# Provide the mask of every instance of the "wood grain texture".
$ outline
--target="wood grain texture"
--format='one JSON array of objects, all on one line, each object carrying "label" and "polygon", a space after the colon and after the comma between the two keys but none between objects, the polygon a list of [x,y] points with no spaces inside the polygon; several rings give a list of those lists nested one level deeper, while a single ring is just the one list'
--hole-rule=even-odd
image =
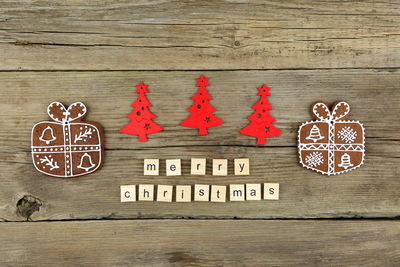
[{"label": "wood grain texture", "polygon": [[[0,243],[0,266],[247,266],[341,266],[392,267],[400,265],[399,239],[400,193],[400,89],[400,6],[397,0],[369,1],[241,1],[100,0],[88,1],[0,1]],[[46,106],[55,99],[68,104],[82,100],[89,108],[88,119],[102,123],[106,130],[106,159],[103,169],[93,175],[67,180],[51,178],[34,171],[30,154],[30,131],[35,122],[47,120]],[[327,177],[305,169],[298,164],[296,134],[300,124],[311,119],[310,104],[321,100],[331,103],[340,99],[349,101],[352,109],[350,119],[362,121],[366,129],[366,164],[359,169],[336,177]],[[120,203],[120,185],[137,184],[211,184],[265,183],[280,183],[280,201],[169,203],[150,202]],[[141,81],[151,84],[149,98],[158,123],[164,127],[165,131],[151,136],[149,143],[138,143],[135,137],[122,134],[118,131],[128,121],[127,116],[136,97],[132,86]],[[177,125],[190,114],[186,109],[192,104],[190,97],[195,93],[194,80],[200,73],[210,77],[212,102],[224,124],[211,130],[208,136],[197,137],[196,130]],[[251,107],[258,100],[256,87],[265,82],[272,88],[270,100],[277,127],[284,132],[280,138],[268,139],[266,147],[256,147],[254,139],[236,132],[248,123]],[[143,176],[143,158],[161,158],[160,177]],[[211,176],[212,158],[228,158],[228,177]],[[190,176],[191,157],[207,158],[207,175]],[[182,176],[165,176],[166,158],[182,158]],[[233,158],[250,158],[250,176],[234,176]]]},{"label": "wood grain texture", "polygon": [[148,0],[132,1],[26,1],[7,1],[0,3],[0,69],[5,70],[135,70],[254,69],[331,68],[383,68],[398,67],[400,62],[400,21],[398,1],[248,1],[152,1]]},{"label": "wood grain texture", "polygon": [[54,262],[58,266],[135,266],[150,267],[163,266],[191,266],[208,267],[221,266],[240,267],[282,266],[335,267],[349,266],[382,267],[395,267],[400,265],[400,223],[395,221],[272,221],[182,220],[178,221],[164,220],[134,220],[128,221],[53,222],[29,223],[1,223],[0,239],[3,244],[0,248],[0,262],[2,266],[54,266]]},{"label": "wood grain texture", "polygon": [[[180,218],[185,217],[208,218],[301,218],[364,217],[394,217],[400,214],[399,197],[400,120],[398,115],[400,110],[399,72],[395,70],[332,70],[328,71],[284,70],[278,71],[209,71],[203,73],[211,78],[209,91],[215,99],[210,102],[219,110],[215,114],[225,122],[222,126],[211,128],[208,136],[197,136],[196,130],[178,125],[190,113],[186,110],[192,103],[190,97],[195,93],[194,80],[199,72],[155,72],[151,71],[95,72],[14,72],[0,73],[1,120],[0,137],[0,218],[11,221],[28,219],[18,211],[17,203],[25,195],[37,197],[41,204],[39,212],[32,212],[31,220],[118,218]],[[35,171],[32,165],[30,154],[30,130],[34,123],[48,119],[46,112],[48,103],[61,99],[67,104],[80,100],[87,104],[89,109],[88,120],[101,122],[106,130],[106,160],[103,168],[95,174],[76,179],[64,180],[47,177]],[[350,102],[352,110],[350,119],[360,120],[366,128],[366,164],[359,169],[340,176],[329,177],[301,168],[296,153],[298,127],[301,123],[312,119],[309,111],[311,103],[321,99],[331,103],[344,97]],[[150,183],[159,184],[196,184],[262,183],[275,181],[281,185],[280,200],[249,203],[119,203],[119,185]],[[122,134],[118,130],[129,121],[126,117],[131,111],[130,104],[137,98],[132,86],[142,80],[150,84],[148,97],[153,105],[152,110],[159,117],[154,120],[165,128],[163,132],[151,136],[148,143],[137,143],[137,137]],[[237,131],[248,123],[247,117],[252,113],[251,106],[258,100],[256,87],[265,81],[272,88],[270,100],[273,107],[272,114],[278,121],[274,124],[284,132],[281,137],[268,139],[266,147],[257,147],[253,138],[241,135]],[[213,158],[229,158],[228,177],[216,177],[211,175],[211,162]],[[207,176],[190,176],[190,161],[191,157],[208,158]],[[161,167],[160,176],[152,177],[142,175],[144,158],[160,158]],[[165,158],[182,158],[182,176],[165,176]],[[234,176],[233,158],[250,157],[250,176]]]}]

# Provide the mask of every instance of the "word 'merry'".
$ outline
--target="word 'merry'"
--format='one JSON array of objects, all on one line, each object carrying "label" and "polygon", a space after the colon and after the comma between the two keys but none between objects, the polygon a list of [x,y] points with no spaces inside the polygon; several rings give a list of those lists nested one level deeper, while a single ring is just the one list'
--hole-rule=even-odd
[{"label": "word 'merry'", "polygon": [[[228,176],[228,159],[213,159],[212,164],[212,175],[217,176]],[[234,159],[234,175],[249,175],[250,173],[249,158],[240,158],[238,159]],[[166,165],[166,176],[181,176],[181,159],[165,159]],[[191,175],[206,175],[206,158],[191,158]],[[144,159],[144,175],[158,176],[160,167],[159,159]]]},{"label": "word 'merry'", "polygon": [[121,194],[121,202],[151,201],[166,202],[172,202],[174,198],[176,202],[187,202],[198,201],[209,202],[243,201],[260,200],[279,200],[279,183],[265,183],[263,184],[230,184],[229,186],[196,184],[193,191],[191,185],[157,185],[156,189],[154,184],[124,185],[120,186]]}]

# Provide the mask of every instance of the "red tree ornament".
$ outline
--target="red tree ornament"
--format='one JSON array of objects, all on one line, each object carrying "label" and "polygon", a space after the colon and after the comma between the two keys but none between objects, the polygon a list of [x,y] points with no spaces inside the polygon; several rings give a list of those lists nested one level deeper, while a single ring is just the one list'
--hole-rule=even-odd
[{"label": "red tree ornament", "polygon": [[201,135],[207,135],[208,133],[207,128],[214,127],[222,124],[224,122],[215,116],[216,115],[211,114],[217,110],[208,102],[213,99],[212,98],[207,91],[206,87],[208,86],[208,79],[202,75],[197,79],[197,83],[196,86],[200,88],[192,98],[194,102],[192,106],[188,108],[188,111],[191,112],[191,115],[179,124],[186,127],[199,129],[198,134]]},{"label": "red tree ornament", "polygon": [[245,127],[240,130],[239,132],[244,135],[255,137],[257,138],[256,144],[266,144],[265,138],[272,137],[281,136],[281,131],[271,124],[277,121],[270,115],[269,110],[272,110],[272,108],[268,101],[267,96],[271,96],[269,92],[270,88],[267,88],[265,84],[263,86],[258,88],[259,92],[258,94],[260,97],[259,101],[251,107],[256,111],[252,114],[248,118],[251,122]]},{"label": "red tree ornament", "polygon": [[152,106],[145,95],[148,91],[148,86],[142,82],[138,85],[136,85],[137,90],[136,93],[140,95],[136,100],[131,106],[134,108],[133,112],[128,115],[128,117],[131,121],[119,131],[123,133],[134,135],[138,135],[140,142],[144,142],[148,141],[147,135],[156,133],[162,131],[162,127],[156,123],[151,120],[157,117],[148,109]]}]

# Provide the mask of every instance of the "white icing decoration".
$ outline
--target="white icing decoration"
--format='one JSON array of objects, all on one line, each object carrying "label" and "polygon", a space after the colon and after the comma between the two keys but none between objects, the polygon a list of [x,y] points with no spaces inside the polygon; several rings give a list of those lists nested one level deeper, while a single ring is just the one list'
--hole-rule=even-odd
[{"label": "white icing decoration", "polygon": [[[39,140],[40,140],[46,143],[46,144],[50,144],[52,141],[56,140],[56,137],[54,135],[53,128],[49,126],[42,131],[41,137],[40,135]],[[51,136],[46,136],[46,135],[50,135]],[[49,139],[46,138],[50,137],[49,138]]]},{"label": "white icing decoration", "polygon": [[308,155],[307,155],[305,160],[308,166],[315,167],[319,166],[320,165],[324,162],[324,160],[323,156],[321,152],[313,152]]},{"label": "white icing decoration", "polygon": [[351,162],[351,158],[349,154],[346,153],[341,156],[341,163],[337,165],[342,168],[346,169],[350,167],[354,166]]},{"label": "white icing decoration", "polygon": [[345,126],[347,127],[343,127],[340,131],[338,131],[337,137],[341,140],[346,143],[352,143],[356,140],[357,134],[357,132],[353,130],[350,126]]},{"label": "white icing decoration", "polygon": [[320,130],[318,126],[317,125],[313,125],[311,129],[310,128],[310,133],[308,137],[305,138],[305,139],[313,141],[314,143],[320,140],[326,138],[323,136],[321,136]]},{"label": "white icing decoration", "polygon": [[[92,161],[91,156],[87,153],[85,153],[81,158],[80,164],[76,167],[84,170],[87,172],[90,169],[94,167],[95,165]],[[84,164],[89,164],[89,166],[85,166]],[[86,157],[88,162],[84,161],[86,159]]]},{"label": "white icing decoration", "polygon": [[[335,107],[333,111],[330,119],[333,120],[339,120],[348,115],[350,111],[350,107],[348,103],[344,102],[339,102],[339,103],[335,105]],[[339,107],[341,106],[345,106],[346,108],[346,109],[343,113],[338,115]]]},{"label": "white icing decoration", "polygon": [[324,116],[325,115],[319,113],[317,109],[319,108],[317,107],[322,107],[327,114],[326,116],[330,117],[330,112],[328,107],[327,107],[325,103],[316,103],[313,107],[313,113],[315,116],[321,120],[324,120],[328,118]]},{"label": "white icing decoration", "polygon": [[88,129],[83,132],[79,132],[81,133],[75,135],[74,143],[77,143],[75,142],[80,141],[84,138],[89,136],[93,133],[93,129],[91,128]]},{"label": "white icing decoration", "polygon": [[[49,166],[50,168],[50,170],[57,169],[59,168],[59,165],[58,167],[57,162],[53,161],[55,160],[50,157],[52,156],[47,157],[46,155],[44,158],[40,159],[40,163],[45,163],[45,166]],[[43,167],[44,169],[44,166]]]}]

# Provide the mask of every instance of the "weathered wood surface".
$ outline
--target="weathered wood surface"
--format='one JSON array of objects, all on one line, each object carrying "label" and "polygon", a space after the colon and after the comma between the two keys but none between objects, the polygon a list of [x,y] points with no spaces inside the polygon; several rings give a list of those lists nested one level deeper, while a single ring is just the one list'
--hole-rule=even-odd
[{"label": "weathered wood surface", "polygon": [[333,267],[352,266],[377,267],[396,267],[400,265],[400,222],[394,221],[294,221],[198,220],[193,221],[181,220],[135,220],[129,221],[50,222],[30,223],[1,223],[0,239],[3,243],[0,247],[0,265],[5,266],[55,266],[87,266],[140,266],[144,267],[165,266],[220,266],[239,267],[284,266]]},{"label": "weathered wood surface", "polygon": [[377,68],[398,67],[400,62],[400,21],[398,1],[210,1],[66,1],[6,1],[0,4],[0,68],[4,70],[135,70],[242,69],[332,68]]},{"label": "weathered wood surface", "polygon": [[[192,102],[190,98],[195,93],[194,78],[198,76],[199,72],[14,72],[0,73],[0,95],[2,102],[0,137],[1,190],[0,199],[0,219],[13,221],[27,219],[16,212],[16,203],[25,195],[31,195],[40,199],[42,205],[39,212],[32,213],[32,220],[115,218],[179,218],[183,217],[208,218],[269,218],[394,217],[400,214],[398,193],[400,189],[399,176],[400,108],[399,71],[377,70],[281,71],[222,71],[204,72],[211,77],[209,91],[215,99],[211,102],[218,110],[215,114],[225,122],[221,127],[211,128],[209,136],[197,136],[196,130],[179,126],[179,122],[189,114],[186,109]],[[48,177],[35,171],[30,157],[30,129],[34,123],[48,119],[46,112],[47,104],[55,100],[61,100],[68,104],[80,99],[89,105],[88,119],[101,122],[106,130],[106,157],[104,167],[94,174],[76,179],[62,180]],[[296,153],[298,125],[311,119],[310,104],[321,99],[330,103],[344,97],[349,100],[352,108],[352,118],[361,121],[366,127],[366,164],[359,169],[337,177],[327,177],[305,169],[299,165]],[[203,183],[216,184],[243,183],[279,182],[282,189],[280,201],[263,201],[251,203],[171,203],[119,203],[119,186],[123,184],[151,183],[158,184],[186,184]],[[237,130],[248,123],[247,117],[252,111],[251,106],[258,99],[256,86],[266,81],[272,87],[270,100],[274,108],[272,114],[278,121],[274,124],[283,131],[282,137],[269,139],[266,147],[256,147],[254,138],[238,134]],[[151,136],[148,143],[137,143],[137,137],[122,134],[118,130],[129,121],[126,117],[131,111],[130,104],[137,98],[132,85],[142,80],[151,84],[149,98],[153,105],[152,110],[158,117],[155,121],[163,126],[165,131]],[[163,160],[160,176],[153,177],[143,176],[143,158],[179,158],[183,160],[183,176],[165,177],[165,164]],[[211,158],[230,158],[229,177],[211,177]],[[209,165],[206,176],[190,176],[190,157],[207,157]],[[250,157],[251,176],[233,176],[233,161],[234,157]]]},{"label": "weathered wood surface", "polygon": [[[399,258],[400,172],[400,89],[400,6],[398,1],[216,1],[30,1],[0,1],[0,243],[0,266],[318,266],[400,266]],[[47,177],[35,171],[30,158],[30,130],[35,122],[47,120],[46,106],[55,99],[64,102],[84,101],[89,107],[89,119],[102,123],[106,130],[106,158],[103,170],[77,179],[63,180]],[[312,119],[308,109],[314,101],[323,100],[330,103],[340,99],[348,100],[352,108],[352,119],[361,121],[366,128],[366,164],[356,171],[335,177],[326,177],[302,168],[297,162],[296,135],[299,124]],[[281,200],[237,203],[119,203],[119,186],[124,184],[152,183],[157,184],[224,184],[278,182],[281,186]],[[211,77],[212,104],[219,110],[215,113],[226,123],[210,130],[210,136],[197,137],[195,129],[182,128],[177,124],[188,115],[187,108],[195,91],[194,80],[200,73]],[[276,124],[283,132],[282,137],[270,139],[266,147],[256,147],[253,139],[236,133],[246,122],[257,96],[256,87],[265,82],[272,88],[271,101]],[[149,97],[158,122],[166,130],[153,136],[148,143],[138,143],[134,137],[121,134],[118,130],[128,121],[127,116],[136,97],[132,86],[143,80],[151,85]],[[230,158],[229,177],[213,177],[209,166],[205,177],[189,175],[190,157],[223,158]],[[142,159],[153,158],[183,158],[183,176],[165,177],[163,160],[160,177],[142,176]],[[235,157],[250,157],[251,176],[233,176],[232,162]],[[230,220],[233,218],[250,218],[254,220]],[[339,220],[343,217],[357,220]]]}]

